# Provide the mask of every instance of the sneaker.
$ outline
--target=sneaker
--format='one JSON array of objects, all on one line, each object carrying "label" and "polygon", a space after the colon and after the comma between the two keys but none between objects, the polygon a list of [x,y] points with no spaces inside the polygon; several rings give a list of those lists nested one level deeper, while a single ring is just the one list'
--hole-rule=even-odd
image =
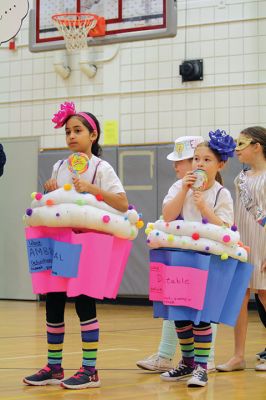
[{"label": "sneaker", "polygon": [[96,371],[93,373],[88,370],[84,369],[86,368],[81,367],[73,376],[69,378],[62,381],[61,384],[62,387],[68,389],[83,389],[91,387],[92,388],[100,387],[101,383],[98,377],[98,372]]},{"label": "sneaker", "polygon": [[171,359],[168,359],[160,356],[157,354],[155,354],[143,360],[137,361],[136,364],[139,368],[146,370],[160,372],[168,371],[173,368],[173,364]]},{"label": "sneaker", "polygon": [[169,371],[161,374],[160,377],[163,381],[177,381],[185,378],[192,375],[194,368],[186,365],[185,365],[181,360],[179,364],[176,368]]},{"label": "sneaker", "polygon": [[259,360],[262,358],[266,359],[266,347],[265,350],[256,354],[256,358]]},{"label": "sneaker", "polygon": [[23,382],[29,385],[37,386],[52,385],[58,385],[60,384],[64,377],[64,373],[63,368],[62,368],[58,370],[54,370],[47,366],[46,366],[33,375],[23,378]]},{"label": "sneaker", "polygon": [[214,372],[216,371],[215,362],[213,361],[208,361],[207,364],[207,372],[209,373]]},{"label": "sneaker", "polygon": [[255,370],[258,371],[266,371],[266,362],[263,362],[261,363],[257,365],[256,364]]},{"label": "sneaker", "polygon": [[190,387],[198,387],[198,386],[202,387],[206,386],[206,385],[208,381],[207,371],[199,365],[194,369],[192,378],[187,381],[187,386]]}]

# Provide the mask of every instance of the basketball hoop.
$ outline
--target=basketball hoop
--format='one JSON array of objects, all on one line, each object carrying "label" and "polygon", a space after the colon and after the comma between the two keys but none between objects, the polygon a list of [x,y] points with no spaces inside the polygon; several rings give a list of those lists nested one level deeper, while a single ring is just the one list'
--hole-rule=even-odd
[{"label": "basketball hoop", "polygon": [[87,46],[87,39],[90,31],[96,27],[99,18],[96,14],[82,13],[65,13],[63,14],[56,14],[52,16],[52,19],[59,32],[61,32],[65,40],[66,45],[66,49],[70,52],[77,50],[85,49]]}]

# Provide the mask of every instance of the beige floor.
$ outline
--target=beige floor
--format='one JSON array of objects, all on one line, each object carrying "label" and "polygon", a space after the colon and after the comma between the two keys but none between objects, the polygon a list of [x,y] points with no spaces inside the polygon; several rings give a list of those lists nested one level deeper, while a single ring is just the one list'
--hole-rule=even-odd
[{"label": "beige floor", "polygon": [[[250,320],[246,356],[248,367],[246,371],[227,373],[214,373],[209,376],[209,385],[205,388],[187,388],[184,382],[174,383],[161,382],[158,374],[150,373],[140,370],[135,365],[135,361],[155,352],[158,346],[161,330],[161,321],[153,319],[151,307],[133,306],[98,305],[98,314],[101,330],[101,339],[97,366],[100,371],[102,387],[97,389],[90,389],[75,391],[65,390],[57,386],[49,387],[28,387],[22,384],[23,376],[30,374],[43,366],[46,361],[45,312],[44,304],[40,304],[33,302],[22,302],[0,301],[0,319],[1,323],[0,342],[0,399],[11,400],[19,399],[32,400],[46,399],[53,400],[124,400],[128,399],[155,400],[228,400],[266,400],[266,372],[255,372],[255,353],[264,349],[266,344],[265,329],[260,323],[256,312],[250,312]],[[80,337],[78,321],[72,304],[68,304],[66,312],[66,336],[64,350],[64,366],[67,377],[80,367]],[[232,352],[233,344],[233,330],[229,327],[219,325],[216,346],[216,363],[224,362]]]}]

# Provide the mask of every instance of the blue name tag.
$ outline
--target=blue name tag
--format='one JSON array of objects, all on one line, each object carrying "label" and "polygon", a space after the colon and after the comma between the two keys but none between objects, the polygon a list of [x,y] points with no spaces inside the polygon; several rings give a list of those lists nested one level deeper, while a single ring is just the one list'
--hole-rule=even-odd
[{"label": "blue name tag", "polygon": [[35,273],[37,272],[51,270],[52,275],[57,276],[70,278],[77,277],[79,261],[81,250],[81,245],[62,242],[57,241],[50,238],[41,238],[37,239],[27,239],[27,249],[30,273]]}]

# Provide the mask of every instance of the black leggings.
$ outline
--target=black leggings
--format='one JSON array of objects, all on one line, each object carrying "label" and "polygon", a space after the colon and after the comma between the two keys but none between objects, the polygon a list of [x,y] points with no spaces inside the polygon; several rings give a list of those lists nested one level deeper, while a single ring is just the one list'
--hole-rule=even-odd
[{"label": "black leggings", "polygon": [[[46,294],[46,321],[50,323],[59,323],[64,322],[64,313],[67,297],[65,292],[51,292]],[[91,319],[96,318],[96,302],[94,298],[89,297],[85,295],[80,295],[73,298],[75,300],[75,304],[76,312],[81,322],[83,322]]]},{"label": "black leggings", "polygon": [[258,294],[255,294],[255,297],[258,311],[261,321],[263,324],[266,329],[266,312],[263,305],[260,301]]},{"label": "black leggings", "polygon": [[211,323],[201,322],[197,325],[195,325],[192,321],[188,320],[183,320],[185,321],[174,321],[175,323],[176,328],[184,328],[182,327],[187,326],[191,324],[192,324],[193,329],[196,328],[204,328],[209,326],[210,324]]}]

